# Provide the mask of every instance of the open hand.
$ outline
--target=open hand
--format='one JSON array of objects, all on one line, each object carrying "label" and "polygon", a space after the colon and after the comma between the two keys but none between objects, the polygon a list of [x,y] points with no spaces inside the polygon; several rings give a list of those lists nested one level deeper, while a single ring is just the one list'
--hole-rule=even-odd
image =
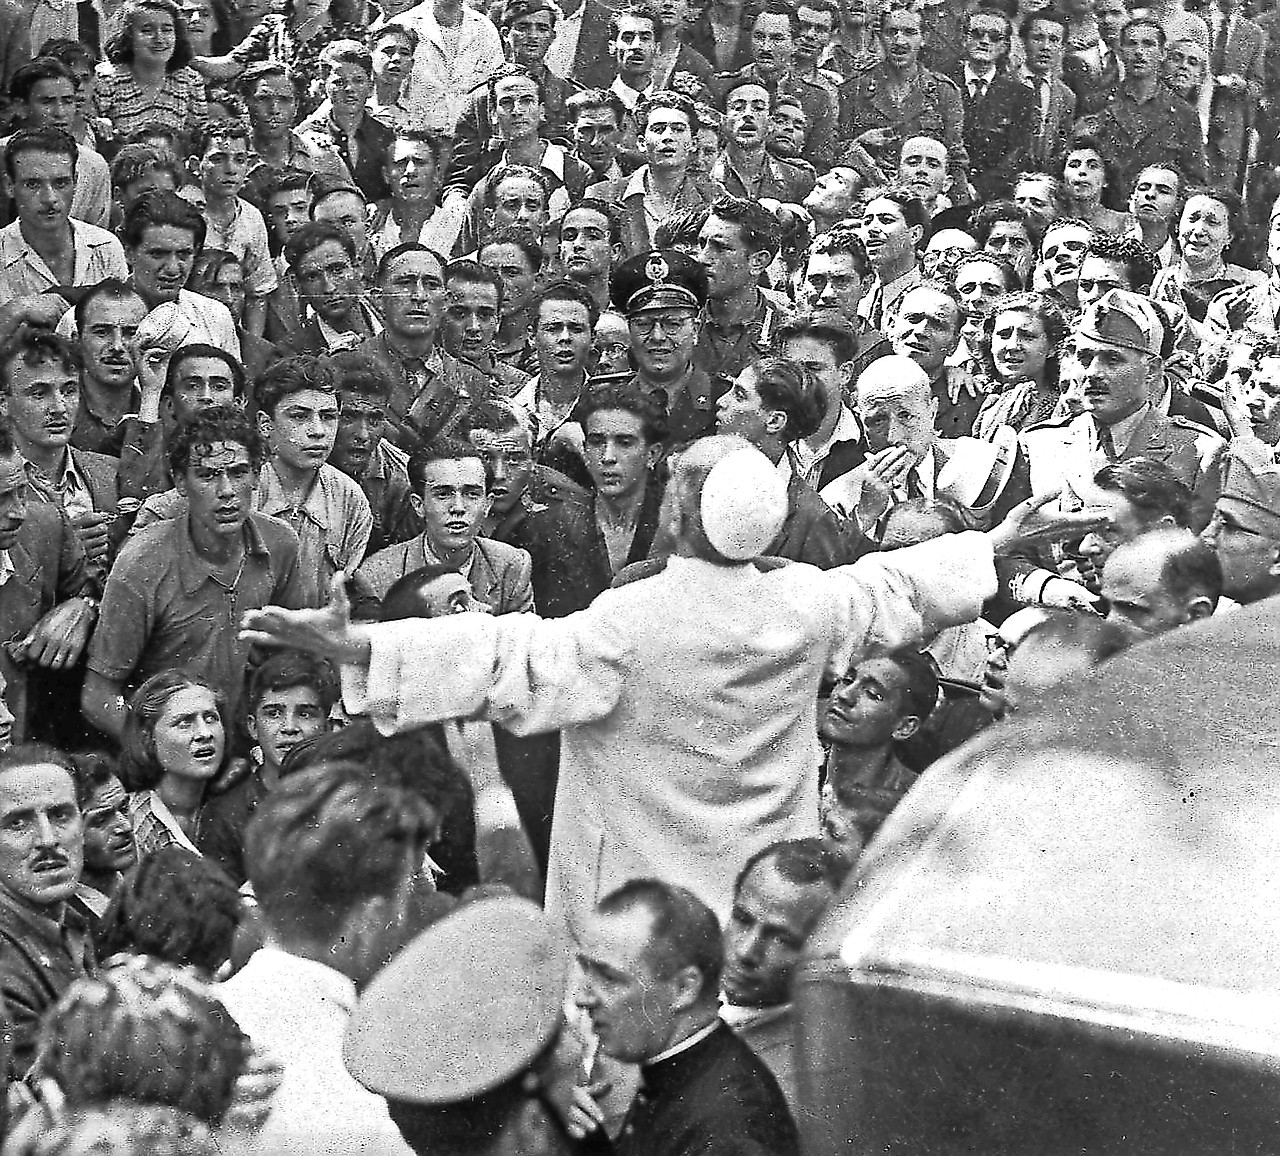
[{"label": "open hand", "polygon": [[350,606],[345,587],[346,575],[339,571],[332,580],[329,603],[323,608],[294,610],[273,606],[247,612],[242,621],[240,639],[253,645],[298,649],[348,665],[367,665],[370,651],[368,640],[353,629],[350,616]]},{"label": "open hand", "polygon": [[1002,522],[988,533],[997,554],[1004,553],[1016,544],[1035,544],[1052,543],[1080,537],[1110,524],[1110,516],[1105,512],[1096,508],[1065,512],[1059,508],[1045,509],[1061,497],[1061,489],[1046,494],[1030,498],[1014,507]]}]

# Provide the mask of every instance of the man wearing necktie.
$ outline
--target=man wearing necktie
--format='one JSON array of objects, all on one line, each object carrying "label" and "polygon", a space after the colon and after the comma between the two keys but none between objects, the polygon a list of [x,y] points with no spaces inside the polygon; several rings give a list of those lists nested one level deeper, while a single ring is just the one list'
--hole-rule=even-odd
[{"label": "man wearing necktie", "polygon": [[1029,462],[1033,494],[1059,490],[1080,495],[1098,469],[1109,462],[1146,458],[1165,463],[1193,493],[1192,527],[1198,531],[1207,524],[1221,486],[1225,443],[1220,436],[1182,417],[1164,417],[1152,403],[1164,393],[1165,316],[1148,297],[1117,289],[1108,291],[1084,312],[1072,336],[1085,411],[1075,418],[1042,423],[1024,432],[1021,439]]},{"label": "man wearing necktie", "polygon": [[982,200],[1008,196],[1015,174],[1029,166],[1031,134],[1035,124],[1032,91],[1004,71],[1011,43],[1011,24],[1005,13],[982,7],[966,16],[964,27],[965,62],[952,76],[965,96],[963,136],[970,160],[970,180]]}]

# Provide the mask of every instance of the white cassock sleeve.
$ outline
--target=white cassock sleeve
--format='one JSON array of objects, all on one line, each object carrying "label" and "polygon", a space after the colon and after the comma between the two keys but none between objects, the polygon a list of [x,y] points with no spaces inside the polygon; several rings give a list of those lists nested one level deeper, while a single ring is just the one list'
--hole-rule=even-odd
[{"label": "white cassock sleeve", "polygon": [[439,619],[398,621],[361,628],[372,648],[368,668],[346,666],[342,670],[343,700],[350,712],[368,714],[382,733],[388,734],[447,719],[486,718],[519,735],[551,731],[600,719],[615,708],[623,689],[631,643],[617,616],[608,613],[614,599],[607,590],[588,610],[550,621],[530,613],[497,616],[462,614]]},{"label": "white cassock sleeve", "polygon": [[944,628],[974,621],[980,616],[983,603],[998,591],[991,540],[983,533],[968,532],[942,537],[897,550],[867,555],[850,565],[826,572],[827,579],[840,587],[850,606],[850,629],[832,661],[833,670],[842,675],[855,655],[929,641]]}]

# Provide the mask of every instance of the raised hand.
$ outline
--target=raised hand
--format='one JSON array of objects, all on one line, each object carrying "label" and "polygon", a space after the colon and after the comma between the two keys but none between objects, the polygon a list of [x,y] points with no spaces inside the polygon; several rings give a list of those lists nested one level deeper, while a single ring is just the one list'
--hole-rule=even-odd
[{"label": "raised hand", "polygon": [[246,612],[242,621],[240,639],[254,645],[299,649],[347,665],[365,665],[369,659],[370,649],[368,641],[353,628],[350,616],[350,606],[345,587],[346,575],[339,571],[332,580],[329,602],[324,608],[293,610],[272,606]]}]

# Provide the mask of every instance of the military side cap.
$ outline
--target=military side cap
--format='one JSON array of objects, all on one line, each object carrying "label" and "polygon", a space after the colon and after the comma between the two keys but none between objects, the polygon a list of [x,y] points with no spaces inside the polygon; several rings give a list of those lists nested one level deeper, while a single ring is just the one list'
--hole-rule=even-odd
[{"label": "military side cap", "polygon": [[531,902],[506,895],[468,903],[426,929],[377,976],[362,995],[348,1025],[342,1054],[350,1074],[369,1090],[392,1099],[429,1107],[460,1103],[486,1093],[526,1070],[554,1039],[560,1028],[567,980],[567,948],[557,940],[543,911]]},{"label": "military side cap", "polygon": [[614,275],[611,286],[611,298],[615,308],[627,315],[644,310],[668,308],[690,308],[700,310],[706,303],[708,296],[708,283],[705,270],[699,262],[675,250],[654,250],[628,259],[622,264]]},{"label": "military side cap", "polygon": [[1076,326],[1076,333],[1118,347],[1131,349],[1146,354],[1159,354],[1164,340],[1164,322],[1149,300],[1138,294],[1126,290],[1111,289],[1085,311]]},{"label": "military side cap", "polygon": [[541,11],[552,11],[553,7],[552,0],[505,0],[501,8],[498,22],[500,27],[508,28],[517,20]]},{"label": "military side cap", "polygon": [[1218,505],[1235,519],[1243,528],[1275,541],[1280,541],[1280,467],[1275,460],[1274,451],[1255,438],[1232,439],[1227,456],[1225,475]]}]

